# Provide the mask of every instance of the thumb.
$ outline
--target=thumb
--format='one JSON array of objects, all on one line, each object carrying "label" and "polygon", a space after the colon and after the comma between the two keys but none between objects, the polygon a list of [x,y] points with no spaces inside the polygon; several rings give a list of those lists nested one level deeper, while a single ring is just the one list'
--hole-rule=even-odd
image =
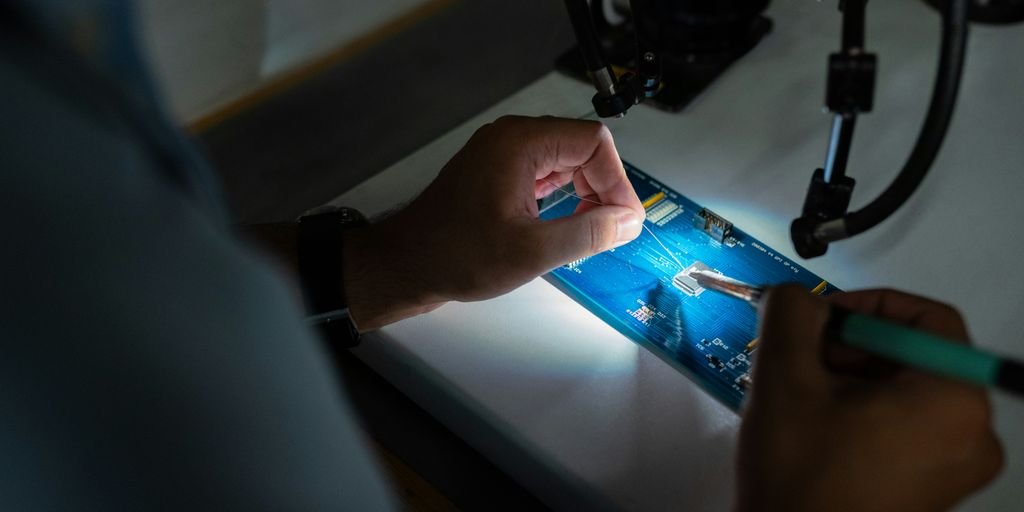
[{"label": "thumb", "polygon": [[594,207],[566,217],[531,224],[529,228],[530,232],[528,236],[538,253],[533,256],[539,265],[543,265],[543,272],[581,258],[587,257],[627,243],[638,237],[642,229],[643,217],[633,209],[622,206],[607,205]]},{"label": "thumb", "polygon": [[784,387],[787,394],[799,389],[814,392],[826,390],[829,378],[823,359],[823,342],[830,309],[826,302],[810,294],[807,290],[795,285],[784,285],[770,289],[761,309],[761,341],[758,351],[754,380],[758,388]]}]

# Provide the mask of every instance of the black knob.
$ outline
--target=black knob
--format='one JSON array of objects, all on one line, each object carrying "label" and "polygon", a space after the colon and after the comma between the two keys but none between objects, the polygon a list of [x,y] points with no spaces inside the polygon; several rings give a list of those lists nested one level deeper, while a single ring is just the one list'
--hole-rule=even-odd
[{"label": "black knob", "polygon": [[828,243],[819,241],[814,235],[819,222],[815,219],[804,216],[796,219],[791,223],[791,238],[798,255],[806,259],[814,258],[826,254],[828,247]]}]

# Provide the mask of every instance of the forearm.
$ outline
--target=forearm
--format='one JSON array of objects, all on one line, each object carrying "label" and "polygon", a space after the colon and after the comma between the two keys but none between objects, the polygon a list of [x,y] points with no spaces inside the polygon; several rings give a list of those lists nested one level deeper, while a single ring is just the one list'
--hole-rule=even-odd
[{"label": "forearm", "polygon": [[[339,264],[343,265],[343,280],[336,285],[343,287],[352,317],[360,331],[369,331],[397,321],[429,311],[439,306],[443,301],[425,292],[425,286],[415,277],[421,274],[411,259],[402,257],[409,253],[409,248],[396,247],[394,237],[389,235],[387,223],[344,230],[343,258]],[[298,224],[294,222],[241,225],[238,229],[242,237],[277,263],[300,286],[298,262]]]},{"label": "forearm", "polygon": [[[620,246],[640,235],[645,211],[629,180],[608,129],[600,123],[550,118],[505,117],[479,129],[463,149],[448,162],[434,181],[411,204],[381,222],[362,227],[349,227],[344,234],[341,281],[352,316],[360,330],[369,330],[433,309],[447,301],[478,301],[500,296],[563,264]],[[297,226],[254,226],[245,230],[293,273],[297,259]],[[540,220],[536,200],[571,182],[590,202],[569,216],[553,221]]]},{"label": "forearm", "polygon": [[345,231],[343,279],[351,315],[360,331],[367,331],[436,309],[446,301],[436,295],[424,281],[425,273],[430,270],[418,268],[417,258],[410,256],[419,252],[403,245],[386,223]]}]

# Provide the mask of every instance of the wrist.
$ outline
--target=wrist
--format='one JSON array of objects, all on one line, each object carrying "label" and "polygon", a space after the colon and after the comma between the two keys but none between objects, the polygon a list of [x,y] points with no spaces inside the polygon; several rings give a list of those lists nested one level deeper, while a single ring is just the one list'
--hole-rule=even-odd
[{"label": "wrist", "polygon": [[386,220],[384,223],[349,229],[344,232],[343,279],[351,317],[361,332],[370,331],[391,323],[427,312],[443,304],[445,300],[435,294],[425,282],[425,272],[417,267],[415,258],[407,257],[410,252]]}]

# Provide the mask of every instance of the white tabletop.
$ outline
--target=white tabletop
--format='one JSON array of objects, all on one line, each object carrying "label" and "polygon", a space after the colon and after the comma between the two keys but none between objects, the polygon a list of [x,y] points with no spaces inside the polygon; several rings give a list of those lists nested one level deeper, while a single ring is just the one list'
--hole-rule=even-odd
[{"label": "white tabletop", "polygon": [[[639,348],[547,283],[539,279],[503,297],[482,303],[447,305],[435,312],[389,326],[368,337],[355,354],[552,507],[660,510],[673,506],[695,511],[728,509],[733,485],[732,467],[738,418],[648,351]],[[845,289],[885,286],[908,290],[947,301],[961,308],[979,345],[1024,358],[1024,276],[1015,260],[1024,252],[1024,199],[1024,72],[1018,56],[1024,49],[1024,26],[973,28],[963,89],[950,135],[932,172],[914,198],[891,219],[867,234],[832,245],[827,256],[801,263]],[[840,18],[833,2],[778,0],[768,12],[776,23],[774,32],[682,114],[668,114],[640,105],[621,120],[609,121],[622,157],[799,262],[788,239],[788,224],[800,209],[811,172],[823,161],[830,118],[822,112],[826,57],[837,47]],[[890,181],[904,161],[919,128],[930,93],[937,58],[938,16],[920,1],[894,0],[869,4],[868,47],[880,55],[875,111],[859,120],[849,171],[858,181],[853,206],[863,205]],[[590,114],[590,87],[552,73],[334,201],[375,215],[413,198],[480,125],[506,113],[582,117]],[[1024,405],[995,393],[996,422],[1009,458],[1003,474],[992,486],[965,504],[963,510],[1005,510],[1018,508],[1024,479]]]}]

